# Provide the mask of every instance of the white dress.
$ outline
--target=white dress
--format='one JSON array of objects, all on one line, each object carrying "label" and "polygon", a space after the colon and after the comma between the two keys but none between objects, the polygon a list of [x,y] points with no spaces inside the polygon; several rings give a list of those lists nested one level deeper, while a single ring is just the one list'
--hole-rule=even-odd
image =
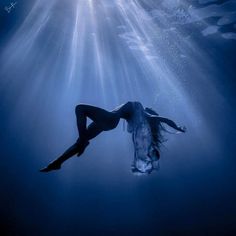
[{"label": "white dress", "polygon": [[156,149],[158,152],[158,147],[157,143],[153,139],[153,135],[151,129],[150,124],[147,119],[148,115],[144,110],[140,102],[136,102],[133,104],[133,108],[132,117],[128,121],[128,127],[127,131],[132,133],[132,138],[134,146],[134,158],[132,168],[132,172],[136,174],[148,174],[155,170],[159,169],[159,157],[157,154]]}]

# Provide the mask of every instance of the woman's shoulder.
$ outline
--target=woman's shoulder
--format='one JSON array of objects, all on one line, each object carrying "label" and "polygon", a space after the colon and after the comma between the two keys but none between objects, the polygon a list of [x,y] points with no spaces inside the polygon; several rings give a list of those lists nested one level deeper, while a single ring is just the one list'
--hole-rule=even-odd
[{"label": "woman's shoulder", "polygon": [[141,102],[137,101],[129,101],[124,104],[126,105],[141,105],[142,106]]}]

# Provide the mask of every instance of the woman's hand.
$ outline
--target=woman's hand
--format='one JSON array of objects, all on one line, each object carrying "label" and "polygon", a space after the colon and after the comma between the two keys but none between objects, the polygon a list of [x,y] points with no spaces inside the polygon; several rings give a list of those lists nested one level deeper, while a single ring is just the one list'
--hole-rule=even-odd
[{"label": "woman's hand", "polygon": [[180,126],[179,125],[178,130],[185,133],[187,129],[186,128],[185,126]]}]

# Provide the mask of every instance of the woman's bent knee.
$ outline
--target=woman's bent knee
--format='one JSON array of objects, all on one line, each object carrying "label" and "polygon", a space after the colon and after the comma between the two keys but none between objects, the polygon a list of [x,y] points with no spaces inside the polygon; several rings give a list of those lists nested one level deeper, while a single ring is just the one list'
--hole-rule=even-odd
[{"label": "woman's bent knee", "polygon": [[77,105],[76,105],[75,109],[75,113],[78,113],[84,110],[84,106],[86,105],[82,104],[79,104]]}]

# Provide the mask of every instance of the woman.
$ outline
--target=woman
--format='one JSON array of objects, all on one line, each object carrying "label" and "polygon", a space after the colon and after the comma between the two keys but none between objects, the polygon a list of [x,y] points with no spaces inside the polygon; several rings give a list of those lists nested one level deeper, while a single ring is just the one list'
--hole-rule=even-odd
[{"label": "woman", "polygon": [[[88,145],[89,144],[89,140],[94,138],[103,131],[107,131],[116,128],[121,118],[126,120],[128,124],[128,132],[132,133],[132,138],[134,145],[135,152],[134,159],[134,163],[132,169],[133,172],[138,173],[151,173],[151,171],[157,168],[157,164],[160,157],[159,151],[162,140],[161,135],[162,123],[165,123],[171,127],[181,132],[185,132],[186,131],[185,127],[179,127],[171,120],[159,116],[156,112],[149,108],[144,108],[140,102],[128,102],[111,111],[107,111],[103,109],[89,105],[81,104],[76,106],[75,112],[77,119],[77,125],[79,134],[79,138],[76,143],[72,145],[69,149],[58,158],[52,162],[46,167],[40,170],[42,172],[47,172],[60,169],[63,162],[76,154],[80,156]],[[93,121],[87,128],[87,117]]]}]

